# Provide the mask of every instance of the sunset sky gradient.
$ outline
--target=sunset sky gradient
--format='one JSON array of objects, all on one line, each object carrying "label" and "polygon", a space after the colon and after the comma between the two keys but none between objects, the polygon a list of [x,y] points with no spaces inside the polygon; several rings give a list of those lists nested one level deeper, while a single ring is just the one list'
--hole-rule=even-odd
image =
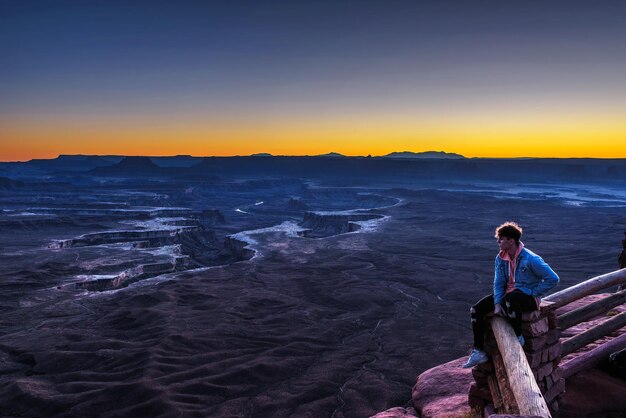
[{"label": "sunset sky gradient", "polygon": [[173,155],[245,155],[261,152],[286,155],[320,154],[334,151],[349,155],[382,155],[394,151],[444,150],[472,157],[581,157],[626,158],[626,1],[517,1],[272,1],[0,1],[0,161],[55,157],[59,154]]}]

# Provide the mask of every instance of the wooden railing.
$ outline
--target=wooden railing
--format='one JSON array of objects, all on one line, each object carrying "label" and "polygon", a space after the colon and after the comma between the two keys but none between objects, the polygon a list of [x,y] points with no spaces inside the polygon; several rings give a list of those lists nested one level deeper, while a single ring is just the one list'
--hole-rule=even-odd
[{"label": "wooden railing", "polygon": [[[566,305],[581,298],[615,286],[626,284],[626,268],[600,276],[596,277],[548,296],[544,300],[551,303],[551,308],[555,309]],[[607,313],[612,309],[626,303],[626,290],[621,290],[590,304],[568,312],[558,317],[559,329],[562,331],[599,315]],[[593,367],[603,360],[607,358],[610,353],[626,348],[626,334],[623,334],[589,351],[578,356],[574,359],[560,365],[562,378],[567,378],[583,370]],[[561,357],[563,357],[584,347],[590,343],[609,335],[626,326],[626,310],[599,324],[577,335],[562,341]]]},{"label": "wooden railing", "polygon": [[558,337],[561,331],[606,313],[618,306],[626,304],[626,290],[621,290],[582,307],[557,316],[557,309],[580,299],[611,287],[626,284],[626,268],[590,279],[546,297],[542,302],[540,312],[526,318],[531,322],[527,324],[527,353],[522,348],[510,325],[503,318],[494,317],[490,323],[497,348],[491,352],[492,364],[479,366],[473,371],[476,383],[470,390],[470,402],[480,406],[480,400],[475,395],[480,393],[486,382],[496,413],[552,417],[548,404],[555,410],[558,406],[557,399],[564,390],[568,378],[579,372],[593,367],[613,352],[626,348],[626,334],[622,334],[595,348],[579,355],[563,364],[559,364],[560,359],[599,339],[607,336],[626,326],[626,311],[614,315],[609,319],[577,335],[559,342]]},{"label": "wooden railing", "polygon": [[543,299],[543,301],[552,303],[551,307],[554,309],[561,307],[581,298],[597,292],[604,289],[626,283],[626,269],[621,269],[616,271],[592,278],[576,285],[550,295]]}]

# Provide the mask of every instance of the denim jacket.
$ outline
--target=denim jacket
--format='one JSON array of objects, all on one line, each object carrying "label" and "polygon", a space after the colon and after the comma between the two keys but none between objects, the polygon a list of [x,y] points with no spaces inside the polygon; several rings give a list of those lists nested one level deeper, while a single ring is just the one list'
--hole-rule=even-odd
[{"label": "denim jacket", "polygon": [[[540,299],[551,289],[559,283],[559,277],[541,257],[526,248],[523,248],[517,259],[515,273],[515,287],[526,294]],[[495,261],[494,290],[494,301],[496,304],[501,302],[505,295],[506,290],[509,277],[509,262],[501,258],[497,255]]]}]

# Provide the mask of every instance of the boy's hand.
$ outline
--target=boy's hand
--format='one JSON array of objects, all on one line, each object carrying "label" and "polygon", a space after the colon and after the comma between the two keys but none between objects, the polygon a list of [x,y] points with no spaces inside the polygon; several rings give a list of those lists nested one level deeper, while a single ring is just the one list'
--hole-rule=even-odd
[{"label": "boy's hand", "polygon": [[494,311],[494,315],[505,317],[506,315],[504,310],[500,304],[498,303],[499,304],[495,304]]}]

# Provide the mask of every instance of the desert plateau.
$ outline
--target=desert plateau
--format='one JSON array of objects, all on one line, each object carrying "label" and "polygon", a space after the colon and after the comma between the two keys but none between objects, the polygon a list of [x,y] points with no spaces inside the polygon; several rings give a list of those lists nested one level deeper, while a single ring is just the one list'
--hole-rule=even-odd
[{"label": "desert plateau", "polygon": [[524,226],[524,241],[559,273],[562,288],[615,269],[626,222],[626,162],[619,160],[378,159],[321,157],[145,158],[63,156],[56,159],[0,164],[0,289],[0,415],[10,417],[115,417],[119,416],[184,417],[365,417],[395,406],[407,406],[418,373],[466,355],[472,343],[468,308],[491,289],[493,279],[494,227],[510,219]]}]

